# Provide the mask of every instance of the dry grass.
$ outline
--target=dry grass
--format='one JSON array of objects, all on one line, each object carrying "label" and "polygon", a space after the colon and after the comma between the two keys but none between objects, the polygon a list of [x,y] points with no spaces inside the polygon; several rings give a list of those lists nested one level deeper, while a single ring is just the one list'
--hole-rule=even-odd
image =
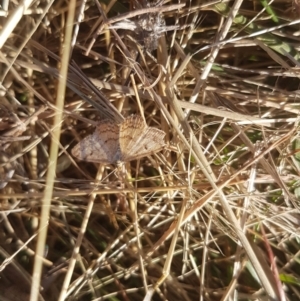
[{"label": "dry grass", "polygon": [[[22,7],[15,2],[8,3],[8,17],[1,17],[0,44],[1,48],[0,159],[1,216],[0,225],[0,300],[19,300],[189,300],[300,300],[299,235],[299,180],[300,166],[298,129],[299,99],[299,39],[300,7],[297,2],[277,1],[273,3],[244,1],[217,3],[188,2],[164,12],[167,25],[174,26],[159,39],[159,48],[150,54],[136,44],[137,32],[113,29],[112,17],[129,14],[132,3],[111,1],[108,6],[90,1],[84,3],[76,2],[75,20],[71,19],[71,3],[38,1]],[[98,121],[108,117],[118,123],[134,112],[144,116],[147,124],[166,131],[166,147],[162,152],[126,164],[126,181],[120,181],[115,167],[79,161],[71,156],[71,149],[79,141],[93,131]],[[68,23],[77,25],[68,39]],[[63,75],[68,66],[68,76]]]}]

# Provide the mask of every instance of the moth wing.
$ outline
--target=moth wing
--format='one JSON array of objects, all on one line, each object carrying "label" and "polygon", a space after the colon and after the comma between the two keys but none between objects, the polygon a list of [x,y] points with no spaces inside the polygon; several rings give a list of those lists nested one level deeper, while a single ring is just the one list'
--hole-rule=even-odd
[{"label": "moth wing", "polygon": [[158,129],[152,127],[148,127],[141,137],[139,143],[136,144],[129,155],[126,157],[124,161],[129,161],[138,159],[155,153],[159,151],[164,148],[165,144],[164,138],[166,133]]},{"label": "moth wing", "polygon": [[122,161],[127,162],[125,161],[129,161],[126,158],[132,154],[132,150],[136,148],[138,144],[139,145],[142,138],[147,128],[147,127],[144,121],[141,116],[136,115],[132,115],[127,118],[124,121],[120,126],[120,148],[122,156]]},{"label": "moth wing", "polygon": [[115,155],[119,150],[119,126],[110,120],[102,120],[97,126],[93,134],[87,136],[74,147],[71,152],[73,156],[81,160],[91,162],[109,164],[115,163]]}]

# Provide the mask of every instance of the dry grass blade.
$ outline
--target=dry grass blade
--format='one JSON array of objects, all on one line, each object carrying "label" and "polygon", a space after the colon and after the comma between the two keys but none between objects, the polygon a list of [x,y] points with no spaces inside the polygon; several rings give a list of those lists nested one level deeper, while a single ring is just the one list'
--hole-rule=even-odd
[{"label": "dry grass blade", "polygon": [[[0,278],[0,299],[12,301],[17,296],[24,299],[52,301],[63,300],[251,300],[299,300],[299,247],[300,143],[299,134],[299,12],[296,3],[280,1],[254,3],[246,1],[204,3],[167,1],[151,2],[134,0],[105,2],[101,0],[78,3],[75,10],[75,21],[67,26],[68,2],[10,2],[3,9],[3,27],[0,33],[0,149]],[[66,27],[74,31],[63,48]],[[67,77],[60,74],[63,65],[68,67]],[[59,88],[65,78],[66,94]],[[58,93],[61,100],[58,104],[55,99]]]}]

